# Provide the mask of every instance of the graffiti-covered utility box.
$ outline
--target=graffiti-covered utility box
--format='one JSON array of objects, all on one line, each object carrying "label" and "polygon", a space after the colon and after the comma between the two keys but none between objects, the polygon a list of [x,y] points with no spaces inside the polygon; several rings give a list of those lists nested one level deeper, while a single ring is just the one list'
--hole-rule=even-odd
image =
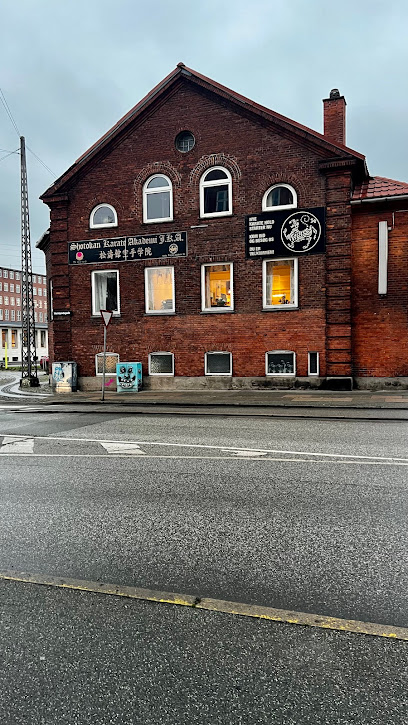
[{"label": "graffiti-covered utility box", "polygon": [[116,364],[117,388],[117,392],[138,392],[142,386],[142,362],[121,362]]},{"label": "graffiti-covered utility box", "polygon": [[77,391],[77,362],[68,361],[66,362],[56,362],[52,364],[52,386],[55,391],[59,393],[68,393]]}]

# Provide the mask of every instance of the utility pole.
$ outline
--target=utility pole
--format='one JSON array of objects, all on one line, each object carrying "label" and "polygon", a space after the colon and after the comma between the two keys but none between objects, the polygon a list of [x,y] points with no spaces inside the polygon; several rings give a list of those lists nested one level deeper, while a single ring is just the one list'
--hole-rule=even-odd
[{"label": "utility pole", "polygon": [[21,135],[20,140],[21,174],[21,232],[22,302],[22,367],[20,387],[38,387],[37,365],[34,309],[32,279],[31,249],[29,217],[28,189],[25,144],[25,138]]}]

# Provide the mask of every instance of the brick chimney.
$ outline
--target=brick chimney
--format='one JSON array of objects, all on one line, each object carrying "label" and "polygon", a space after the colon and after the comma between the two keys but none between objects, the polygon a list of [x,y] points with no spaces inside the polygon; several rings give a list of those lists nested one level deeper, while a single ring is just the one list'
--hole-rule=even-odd
[{"label": "brick chimney", "polygon": [[339,89],[332,89],[329,98],[323,99],[324,117],[324,136],[330,141],[344,145],[346,144],[346,102],[344,96],[340,96]]}]

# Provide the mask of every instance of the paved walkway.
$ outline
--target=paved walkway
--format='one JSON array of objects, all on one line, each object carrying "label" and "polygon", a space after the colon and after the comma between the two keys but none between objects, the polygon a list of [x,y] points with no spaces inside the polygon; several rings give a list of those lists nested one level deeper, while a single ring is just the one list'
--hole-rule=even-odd
[{"label": "paved walkway", "polygon": [[[372,391],[357,390],[344,392],[321,390],[193,390],[186,391],[144,390],[138,393],[119,393],[108,388],[105,392],[104,407],[121,406],[185,408],[318,408],[355,409],[383,409],[408,410],[408,390],[398,389],[394,390]],[[42,387],[19,389],[19,372],[0,371],[0,397],[17,400],[30,399],[41,405],[76,405],[95,406],[101,404],[101,391],[79,391],[75,393],[55,393],[48,384],[48,379],[44,374],[40,378]]]}]

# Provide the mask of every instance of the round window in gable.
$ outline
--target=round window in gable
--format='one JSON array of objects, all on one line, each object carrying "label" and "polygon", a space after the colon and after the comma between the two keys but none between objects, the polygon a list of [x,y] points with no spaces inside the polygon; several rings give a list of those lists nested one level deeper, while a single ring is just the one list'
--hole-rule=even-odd
[{"label": "round window in gable", "polygon": [[175,143],[176,147],[180,152],[185,153],[189,152],[195,145],[195,137],[191,132],[187,131],[183,131],[176,136]]}]

